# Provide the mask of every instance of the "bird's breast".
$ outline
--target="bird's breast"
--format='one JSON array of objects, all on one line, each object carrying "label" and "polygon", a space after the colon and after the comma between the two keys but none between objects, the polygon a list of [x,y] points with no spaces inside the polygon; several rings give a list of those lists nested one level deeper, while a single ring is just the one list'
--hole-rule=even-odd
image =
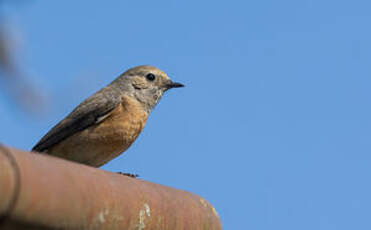
[{"label": "bird's breast", "polygon": [[144,127],[147,119],[148,115],[138,101],[134,100],[129,97],[125,97],[120,105],[115,109],[111,113],[104,121],[92,127],[87,131],[93,136],[92,139],[99,139],[106,144],[113,146],[119,145],[123,148],[128,144],[130,145],[138,136]]},{"label": "bird's breast", "polygon": [[52,151],[51,155],[57,155],[63,158],[75,161],[97,167],[104,164],[128,149],[138,136],[144,127],[148,116],[148,114],[143,108],[139,102],[129,97],[124,96],[121,104],[114,109],[104,120],[82,131],[75,134],[58,144]]}]

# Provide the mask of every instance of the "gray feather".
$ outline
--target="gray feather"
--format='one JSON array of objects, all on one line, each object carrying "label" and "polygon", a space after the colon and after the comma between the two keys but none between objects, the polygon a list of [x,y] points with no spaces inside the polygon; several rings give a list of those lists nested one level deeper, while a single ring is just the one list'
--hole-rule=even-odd
[{"label": "gray feather", "polygon": [[105,87],[84,101],[72,111],[69,115],[50,130],[32,149],[32,151],[45,152],[54,145],[60,142],[68,137],[93,125],[100,122],[106,118],[112,110],[118,106],[121,102],[120,93],[113,88],[109,87]]}]

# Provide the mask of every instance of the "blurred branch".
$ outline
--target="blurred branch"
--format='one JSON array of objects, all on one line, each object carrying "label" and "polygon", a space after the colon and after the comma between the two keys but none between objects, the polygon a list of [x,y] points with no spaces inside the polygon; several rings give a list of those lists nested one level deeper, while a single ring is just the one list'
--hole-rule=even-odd
[{"label": "blurred branch", "polygon": [[[0,150],[0,186],[1,190],[0,203],[0,214],[7,216],[5,222],[1,223],[0,229],[55,229],[125,229],[182,230],[186,229],[199,230],[218,230],[222,228],[215,210],[208,202],[196,195],[187,192],[109,172],[45,155],[20,151],[8,148],[18,166],[16,169],[7,155],[3,154],[4,149]],[[17,196],[17,201],[13,209],[9,210],[9,204]],[[17,186],[17,175],[20,175],[20,184]],[[17,187],[20,188],[17,194]]]},{"label": "blurred branch", "polygon": [[[6,30],[4,24],[3,16],[0,10],[0,77],[4,83],[1,87],[9,94],[10,94],[13,99],[15,99],[16,103],[24,109],[30,112],[38,113],[42,110],[45,105],[45,98],[43,98],[41,92],[34,87],[29,83],[28,78],[24,76],[16,65],[13,59],[14,52],[13,52],[11,44],[11,39]],[[0,1],[0,7],[5,3],[9,1]],[[24,1],[13,1],[12,4],[18,3]]]},{"label": "blurred branch", "polygon": [[4,72],[8,72],[8,73],[12,72],[11,62],[10,61],[8,57],[10,57],[9,56],[8,52],[6,48],[4,36],[4,33],[1,28],[0,33],[0,67]]}]

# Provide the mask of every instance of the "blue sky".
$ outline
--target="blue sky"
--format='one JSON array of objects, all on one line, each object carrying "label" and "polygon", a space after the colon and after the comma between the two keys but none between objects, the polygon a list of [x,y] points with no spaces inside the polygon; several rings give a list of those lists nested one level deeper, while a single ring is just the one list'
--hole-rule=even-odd
[{"label": "blue sky", "polygon": [[105,85],[126,69],[136,65],[149,64],[159,67],[175,80],[183,83],[188,87],[168,92],[153,112],[144,131],[131,149],[102,168],[112,171],[126,171],[140,174],[143,179],[193,192],[209,200],[216,208],[226,229],[345,229],[371,229],[371,188],[369,181],[371,174],[371,64],[370,1],[317,0],[247,1],[111,1],[103,3],[97,0],[81,1],[56,1],[36,0],[17,7],[6,7],[7,22],[11,24],[21,46],[14,55],[20,68],[48,99],[50,107],[40,116],[34,117],[17,109],[3,92],[0,98],[1,133],[0,140],[8,145],[29,150],[36,141],[86,97]]}]

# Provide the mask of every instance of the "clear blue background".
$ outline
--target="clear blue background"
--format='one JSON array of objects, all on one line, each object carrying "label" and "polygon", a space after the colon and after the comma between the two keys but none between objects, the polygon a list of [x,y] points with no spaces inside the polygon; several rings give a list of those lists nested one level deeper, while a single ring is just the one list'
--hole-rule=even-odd
[{"label": "clear blue background", "polygon": [[70,0],[58,1],[38,0],[6,8],[7,20],[17,28],[16,34],[21,35],[23,47],[16,55],[18,65],[49,99],[50,106],[44,115],[36,118],[17,109],[3,93],[0,99],[1,142],[23,149],[29,149],[56,123],[85,98],[108,83],[126,69],[139,64],[151,64],[163,69],[175,80],[185,83],[187,87],[168,92],[153,112],[144,131],[131,149],[102,168],[107,170],[135,172],[141,175],[143,179],[193,192],[209,200],[216,208],[226,229],[371,229],[371,91],[371,60],[371,1],[318,0],[208,1],[75,1]]}]

